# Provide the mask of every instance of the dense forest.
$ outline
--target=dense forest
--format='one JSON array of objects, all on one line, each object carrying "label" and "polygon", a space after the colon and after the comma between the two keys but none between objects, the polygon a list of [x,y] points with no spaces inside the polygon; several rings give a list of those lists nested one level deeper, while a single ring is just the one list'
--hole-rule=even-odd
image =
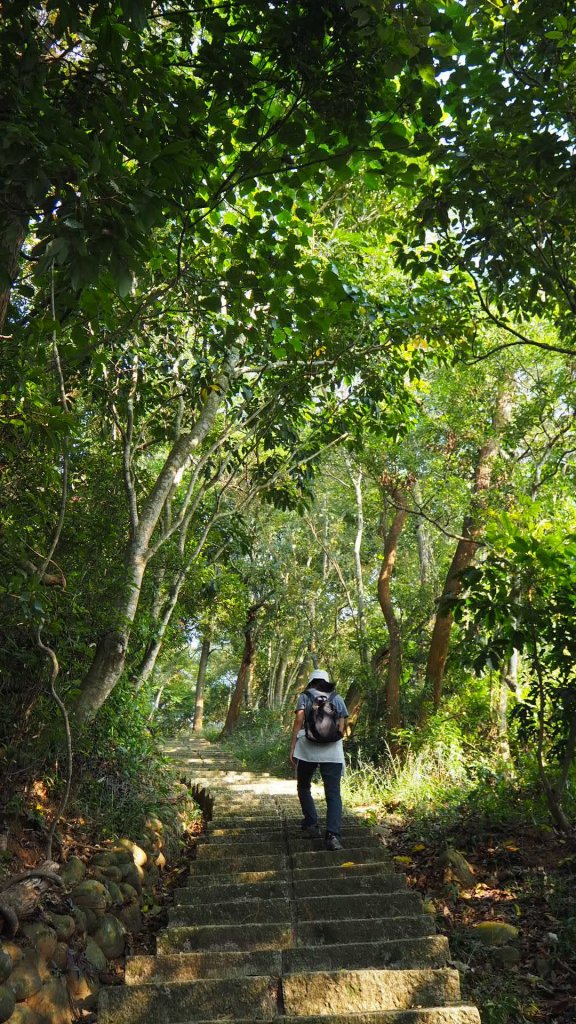
[{"label": "dense forest", "polygon": [[[571,3],[332,0],[289,3],[233,0],[12,0],[0,22],[2,125],[0,149],[1,523],[0,546],[0,832],[5,848],[24,820],[48,835],[82,817],[112,836],[156,806],[162,742],[185,726],[219,738],[264,769],[288,772],[288,740],[295,701],[313,666],[327,668],[349,705],[349,799],[427,824],[424,846],[475,814],[505,835],[524,822],[535,823],[570,861],[576,816],[576,359],[574,282],[576,10]],[[500,1012],[493,1021],[543,1019]]]}]

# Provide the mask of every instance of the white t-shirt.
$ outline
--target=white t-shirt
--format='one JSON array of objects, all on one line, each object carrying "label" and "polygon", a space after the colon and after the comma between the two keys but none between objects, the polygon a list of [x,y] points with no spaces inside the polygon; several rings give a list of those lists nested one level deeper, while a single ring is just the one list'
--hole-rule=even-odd
[{"label": "white t-shirt", "polygon": [[[299,731],[293,757],[296,759],[314,763],[345,763],[343,741],[339,740],[333,743],[324,744],[315,742],[306,738],[305,730],[303,728]],[[348,718],[348,712],[344,701],[340,695],[335,694],[332,701],[339,718]],[[296,713],[306,707],[307,699],[304,693],[299,696],[296,707]]]}]

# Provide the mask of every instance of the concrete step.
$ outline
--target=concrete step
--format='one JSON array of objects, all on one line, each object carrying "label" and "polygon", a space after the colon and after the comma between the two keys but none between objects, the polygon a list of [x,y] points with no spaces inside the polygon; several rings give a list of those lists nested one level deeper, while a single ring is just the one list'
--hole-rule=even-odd
[{"label": "concrete step", "polygon": [[376,874],[355,874],[351,876],[335,877],[328,875],[320,878],[306,879],[299,879],[295,884],[295,891],[297,899],[335,895],[350,895],[357,894],[360,898],[362,894],[373,893],[408,892],[405,875],[380,872]]},{"label": "concrete step", "polygon": [[286,881],[290,870],[286,867],[276,869],[270,869],[246,871],[233,871],[214,872],[210,874],[193,872],[188,877],[186,888],[203,891],[228,884],[248,884],[277,881]]},{"label": "concrete step", "polygon": [[294,868],[329,866],[340,866],[347,863],[385,862],[392,865],[390,855],[383,847],[366,850],[361,847],[345,848],[339,851],[317,850],[292,854],[290,859]]},{"label": "concrete step", "polygon": [[272,975],[278,978],[282,972],[282,955],[280,951],[262,951],[181,953],[168,955],[131,957],[126,960],[125,979],[127,985],[144,984],[174,984],[201,979]]},{"label": "concrete step", "polygon": [[287,922],[291,920],[291,905],[289,899],[268,899],[266,900],[243,900],[231,902],[212,903],[208,901],[191,905],[179,905],[171,907],[169,911],[169,925],[231,924]]},{"label": "concrete step", "polygon": [[280,824],[274,829],[268,827],[261,829],[244,829],[240,828],[232,829],[215,829],[209,832],[206,837],[202,837],[201,841],[221,845],[238,845],[251,844],[255,842],[274,842],[278,840],[284,841],[284,830]]},{"label": "concrete step", "polygon": [[[296,1018],[292,1017],[280,1017],[277,1024],[481,1024],[479,1012],[474,1006],[457,1005],[457,1006],[425,1007],[402,1010],[379,1011],[371,1013],[353,1013],[338,1015],[301,1016]],[[236,1020],[235,1024],[249,1024],[249,1022]]]},{"label": "concrete step", "polygon": [[[345,850],[347,846],[353,846],[367,850],[378,849],[383,850],[385,848],[379,838],[371,835],[365,831],[362,834],[355,830],[353,836],[347,832],[341,837]],[[305,836],[289,836],[287,842],[290,852],[295,853],[323,850],[325,839],[323,834],[318,838],[312,838]]]},{"label": "concrete step", "polygon": [[279,814],[271,814],[269,812],[265,815],[257,815],[253,817],[249,815],[231,817],[220,813],[216,814],[207,826],[207,832],[210,834],[215,831],[224,830],[238,830],[247,831],[253,829],[267,829],[276,827],[277,825],[282,828],[283,826],[282,820]]},{"label": "concrete step", "polygon": [[287,867],[287,856],[278,853],[255,856],[239,853],[231,854],[227,857],[220,859],[202,859],[193,861],[190,866],[191,876],[205,874],[211,875],[250,872],[268,870],[278,870]]},{"label": "concrete step", "polygon": [[315,865],[313,863],[304,867],[293,867],[292,874],[295,882],[325,878],[332,878],[370,876],[379,874],[394,875],[394,870],[389,860],[366,860],[361,862],[344,860],[340,863],[327,864],[323,863]]},{"label": "concrete step", "polygon": [[340,919],[312,921],[299,921],[296,929],[298,946],[309,946],[322,944],[329,945],[339,944],[344,939],[348,942],[364,942],[387,941],[400,938],[424,937],[435,933],[434,922],[430,915],[420,914],[410,917],[397,916],[380,918],[361,918],[354,920],[347,920],[345,926]]},{"label": "concrete step", "polygon": [[283,974],[303,972],[367,968],[372,967],[381,968],[385,967],[402,968],[423,966],[434,967],[441,967],[446,965],[449,955],[448,939],[444,936],[435,935],[422,938],[403,938],[377,942],[346,943],[334,945],[304,946],[286,950],[282,953]]},{"label": "concrete step", "polygon": [[437,1006],[456,1001],[460,998],[459,976],[457,971],[446,968],[436,969],[421,968],[410,970],[345,970],[334,972],[316,972],[287,975],[282,982],[283,1003],[286,1015],[295,1017],[320,1014],[324,1017],[342,1013],[355,1013],[407,1009],[417,1006]]},{"label": "concrete step", "polygon": [[174,985],[138,985],[123,987],[117,986],[103,989],[100,994],[98,1019],[100,1024],[142,1024],[146,1022],[157,1024],[169,1024],[185,1021],[232,1019],[243,1016],[252,1020],[271,1021],[277,1014],[278,979],[267,976],[200,980]]},{"label": "concrete step", "polygon": [[242,856],[252,858],[287,853],[286,843],[283,838],[269,842],[261,841],[257,835],[252,843],[244,843],[240,845],[233,843],[220,844],[204,843],[198,845],[196,853],[197,861],[214,860],[225,860]]},{"label": "concrete step", "polygon": [[205,905],[208,894],[211,902],[217,903],[250,900],[264,900],[287,899],[290,895],[290,888],[287,881],[276,881],[256,883],[234,883],[222,885],[211,885],[208,889],[197,881],[193,885],[173,890],[176,905],[195,905],[201,902]]},{"label": "concrete step", "polygon": [[279,923],[258,923],[233,925],[171,926],[159,934],[157,941],[157,950],[159,954],[166,954],[216,950],[220,952],[235,951],[281,950],[293,946],[293,931],[289,921]]},{"label": "concrete step", "polygon": [[422,912],[422,902],[419,894],[411,892],[376,894],[372,893],[348,895],[330,895],[300,898],[296,902],[296,918],[302,921],[314,921],[332,919],[346,920],[361,918],[381,918],[397,916],[410,917]]}]

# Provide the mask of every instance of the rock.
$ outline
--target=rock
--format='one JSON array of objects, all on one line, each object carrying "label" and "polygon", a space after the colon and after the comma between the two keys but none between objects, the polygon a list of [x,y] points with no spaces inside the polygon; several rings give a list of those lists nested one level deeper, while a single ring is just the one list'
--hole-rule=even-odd
[{"label": "rock", "polygon": [[71,895],[74,902],[84,911],[88,909],[93,911],[97,916],[103,915],[110,905],[111,901],[109,893],[104,884],[94,879],[88,879],[83,881],[73,888]]},{"label": "rock", "polygon": [[63,942],[59,942],[57,945],[52,957],[52,961],[59,971],[63,971],[67,968],[68,962],[68,956],[69,948],[67,944]]},{"label": "rock", "polygon": [[34,947],[45,960],[49,960],[52,956],[55,950],[58,940],[56,932],[50,925],[44,922],[29,922],[22,925],[22,932],[30,941]]},{"label": "rock", "polygon": [[10,976],[7,983],[14,993],[16,1002],[21,1002],[32,996],[42,988],[42,980],[35,966],[23,960],[15,967]]},{"label": "rock", "polygon": [[16,1002],[13,990],[5,985],[0,985],[0,1022],[5,1022],[10,1018],[15,1008]]},{"label": "rock", "polygon": [[520,953],[518,949],[512,946],[504,945],[493,950],[492,958],[494,962],[504,966],[516,966],[520,961]]},{"label": "rock", "polygon": [[15,943],[5,939],[2,943],[3,951],[11,957],[13,965],[16,965],[24,956],[22,948]]},{"label": "rock", "polygon": [[86,929],[88,934],[92,934],[98,926],[99,918],[93,910],[87,908],[84,911],[86,922]]},{"label": "rock", "polygon": [[99,925],[93,936],[94,940],[108,959],[112,959],[119,956],[124,952],[126,931],[123,925],[117,918],[110,914],[105,914],[99,922]]},{"label": "rock", "polygon": [[105,971],[108,965],[106,957],[98,945],[90,936],[87,940],[84,955],[86,960],[96,973],[97,972]]},{"label": "rock", "polygon": [[72,937],[76,930],[76,923],[73,917],[69,915],[65,915],[49,912],[46,916],[55,930],[58,941],[66,941]]},{"label": "rock", "polygon": [[108,852],[111,859],[111,864],[118,866],[127,863],[133,863],[133,858],[130,850],[118,845],[114,845]]},{"label": "rock", "polygon": [[112,904],[121,904],[124,898],[121,890],[119,885],[114,882],[110,881],[107,884],[107,888],[110,894],[112,900]]},{"label": "rock", "polygon": [[101,987],[98,978],[88,977],[77,970],[70,970],[66,976],[66,982],[69,994],[76,1004],[78,1009],[89,1010],[96,1009],[98,998],[98,993]]},{"label": "rock", "polygon": [[146,863],[148,859],[146,852],[140,846],[128,839],[124,838],[120,840],[118,845],[130,851],[134,864],[142,868]]},{"label": "rock", "polygon": [[108,867],[114,863],[113,853],[110,851],[99,851],[89,861],[89,866]]},{"label": "rock", "polygon": [[16,1007],[12,1015],[9,1019],[9,1024],[39,1024],[39,1017],[26,1003],[19,1003]]},{"label": "rock", "polygon": [[77,933],[81,935],[86,933],[87,929],[87,920],[85,912],[78,907],[73,906],[70,913],[75,922]]},{"label": "rock", "polygon": [[121,869],[123,882],[128,883],[140,894],[142,890],[142,879],[144,875],[143,869],[132,862],[131,864],[122,865]]},{"label": "rock", "polygon": [[60,978],[53,978],[48,982],[34,995],[28,1000],[28,1004],[38,1017],[38,1024],[72,1024],[72,1012],[65,980]]},{"label": "rock", "polygon": [[464,856],[454,848],[448,847],[442,859],[443,864],[445,865],[449,873],[454,876],[463,888],[473,888],[476,884],[476,880],[473,869]]},{"label": "rock", "polygon": [[72,855],[60,871],[60,876],[64,882],[68,887],[72,887],[82,881],[86,873],[86,865],[77,857]]},{"label": "rock", "polygon": [[133,886],[128,883],[121,883],[119,888],[123,896],[131,900],[138,900],[138,892]]},{"label": "rock", "polygon": [[469,930],[469,934],[486,946],[503,946],[517,938],[519,933],[517,928],[505,922],[504,921],[486,921],[473,926]]},{"label": "rock", "polygon": [[99,873],[107,880],[117,883],[121,882],[123,875],[121,866],[110,865],[109,867],[102,867]]},{"label": "rock", "polygon": [[142,914],[138,902],[133,902],[119,909],[116,915],[130,934],[137,934],[142,930],[143,924]]},{"label": "rock", "polygon": [[8,952],[4,948],[0,947],[0,984],[3,984],[9,976],[14,967],[14,963],[12,958]]}]

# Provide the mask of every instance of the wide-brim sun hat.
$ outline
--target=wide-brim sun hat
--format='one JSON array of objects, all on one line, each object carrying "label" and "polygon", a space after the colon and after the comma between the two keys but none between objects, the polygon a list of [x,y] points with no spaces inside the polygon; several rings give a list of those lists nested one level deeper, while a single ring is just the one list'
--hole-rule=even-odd
[{"label": "wide-brim sun hat", "polygon": [[328,683],[330,680],[328,672],[324,670],[318,669],[314,669],[310,675],[308,682],[309,684],[316,680],[319,681],[321,680]]}]

